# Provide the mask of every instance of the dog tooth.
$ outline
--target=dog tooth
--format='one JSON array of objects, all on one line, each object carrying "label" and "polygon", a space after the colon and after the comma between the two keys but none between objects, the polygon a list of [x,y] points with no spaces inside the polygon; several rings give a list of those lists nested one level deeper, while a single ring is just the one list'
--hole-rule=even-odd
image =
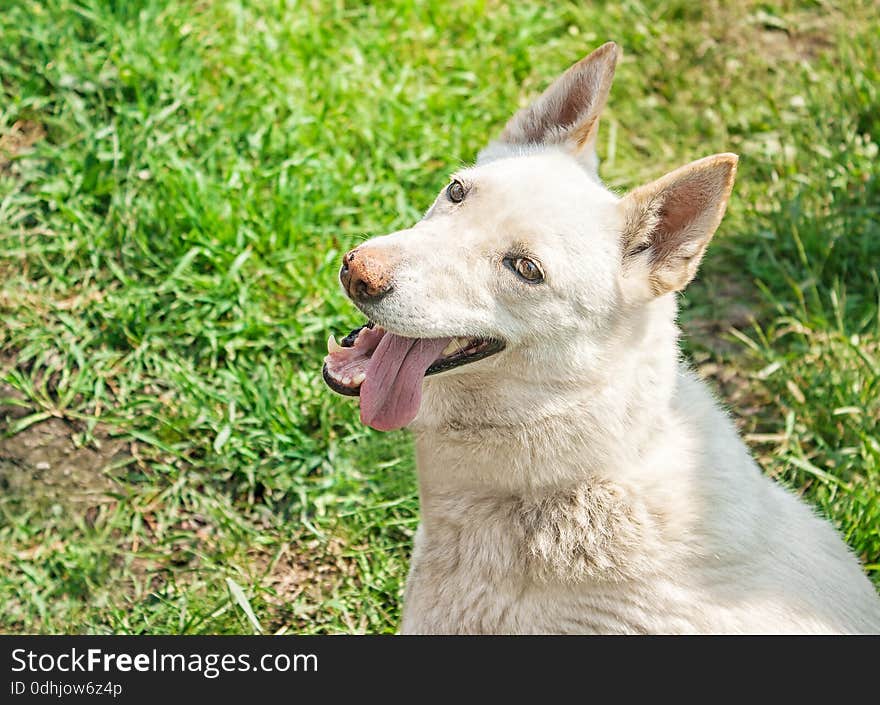
[{"label": "dog tooth", "polygon": [[365,372],[360,372],[352,378],[352,384],[357,385],[362,384],[366,377]]},{"label": "dog tooth", "polygon": [[450,355],[456,352],[460,349],[456,338],[453,338],[446,347],[441,351],[443,356]]},{"label": "dog tooth", "polygon": [[343,349],[337,342],[335,338],[335,335],[331,334],[328,339],[327,344],[328,353],[332,354],[339,351]]},{"label": "dog tooth", "polygon": [[344,376],[342,379],[342,383],[346,386],[351,386],[352,384],[352,378],[349,376]]}]

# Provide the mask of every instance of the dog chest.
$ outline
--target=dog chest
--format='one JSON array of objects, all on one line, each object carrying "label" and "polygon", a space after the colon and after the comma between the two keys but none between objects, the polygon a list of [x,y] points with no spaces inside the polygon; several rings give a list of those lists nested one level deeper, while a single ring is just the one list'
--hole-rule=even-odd
[{"label": "dog chest", "polygon": [[601,482],[564,491],[531,497],[498,497],[475,494],[434,494],[424,497],[423,523],[418,532],[405,597],[403,631],[408,632],[461,632],[465,633],[598,631],[635,632],[642,631],[636,610],[622,606],[619,614],[615,614],[614,602],[624,596],[620,586],[632,579],[635,573],[647,568],[641,554],[646,532],[644,518],[628,504],[617,489]]}]

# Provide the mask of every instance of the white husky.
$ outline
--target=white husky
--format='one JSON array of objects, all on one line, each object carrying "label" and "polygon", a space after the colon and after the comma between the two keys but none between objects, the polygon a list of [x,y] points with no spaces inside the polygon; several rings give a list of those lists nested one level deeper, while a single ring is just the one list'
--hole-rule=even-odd
[{"label": "white husky", "polygon": [[402,631],[409,633],[637,633],[880,632],[880,600],[856,559],[829,523],[762,474],[707,388],[678,358],[675,293],[687,286],[726,208],[738,158],[725,153],[696,161],[619,198],[598,180],[595,142],[598,117],[608,95],[618,51],[610,42],[570,68],[534,104],[513,116],[499,140],[482,152],[475,167],[458,171],[422,220],[410,229],[370,240],[345,256],[340,278],[347,293],[372,323],[338,343],[331,337],[323,377],[336,392],[360,396],[362,421],[382,431],[410,425],[416,435],[422,516],[406,590]]}]

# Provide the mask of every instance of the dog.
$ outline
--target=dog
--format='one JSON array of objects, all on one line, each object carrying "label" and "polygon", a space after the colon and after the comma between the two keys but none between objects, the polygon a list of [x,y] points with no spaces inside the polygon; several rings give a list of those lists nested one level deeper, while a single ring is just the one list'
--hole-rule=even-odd
[{"label": "dog", "polygon": [[343,256],[340,278],[344,291],[370,322],[338,342],[331,335],[322,375],[334,392],[359,397],[361,421],[378,430],[411,427],[416,443],[421,515],[404,596],[402,633],[880,633],[880,598],[836,530],[796,497],[763,475],[711,392],[680,359],[675,296],[691,281],[727,206],[737,167],[737,155],[719,154],[700,159],[619,197],[599,181],[596,139],[599,116],[607,100],[619,51],[609,42],[566,70],[534,103],[514,114],[499,138],[480,153],[475,166],[456,172],[420,222],[408,229],[368,240]]}]

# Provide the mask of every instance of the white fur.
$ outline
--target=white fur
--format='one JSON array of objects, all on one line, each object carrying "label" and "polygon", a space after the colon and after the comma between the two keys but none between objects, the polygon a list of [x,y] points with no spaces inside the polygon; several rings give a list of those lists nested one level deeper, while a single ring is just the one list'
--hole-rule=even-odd
[{"label": "white fur", "polygon": [[[706,386],[679,359],[674,291],[687,283],[722,214],[736,159],[724,156],[679,171],[719,176],[676,236],[659,229],[653,215],[634,227],[633,208],[654,208],[676,183],[677,173],[621,199],[599,184],[588,160],[557,140],[542,146],[490,150],[487,160],[456,175],[469,187],[463,203],[453,204],[442,192],[423,220],[413,228],[369,241],[363,248],[391,248],[398,262],[392,293],[362,310],[394,333],[413,337],[474,336],[503,338],[508,347],[496,356],[425,379],[421,411],[412,426],[416,439],[422,515],[406,590],[402,631],[408,633],[667,633],[880,632],[880,600],[854,556],[828,522],[762,474]],[[520,281],[502,262],[514,246],[523,246],[541,263],[547,280],[536,286]],[[680,259],[666,257],[661,285],[650,279],[659,267],[649,250],[631,249],[632,243],[650,243],[652,238],[674,244]]]}]

